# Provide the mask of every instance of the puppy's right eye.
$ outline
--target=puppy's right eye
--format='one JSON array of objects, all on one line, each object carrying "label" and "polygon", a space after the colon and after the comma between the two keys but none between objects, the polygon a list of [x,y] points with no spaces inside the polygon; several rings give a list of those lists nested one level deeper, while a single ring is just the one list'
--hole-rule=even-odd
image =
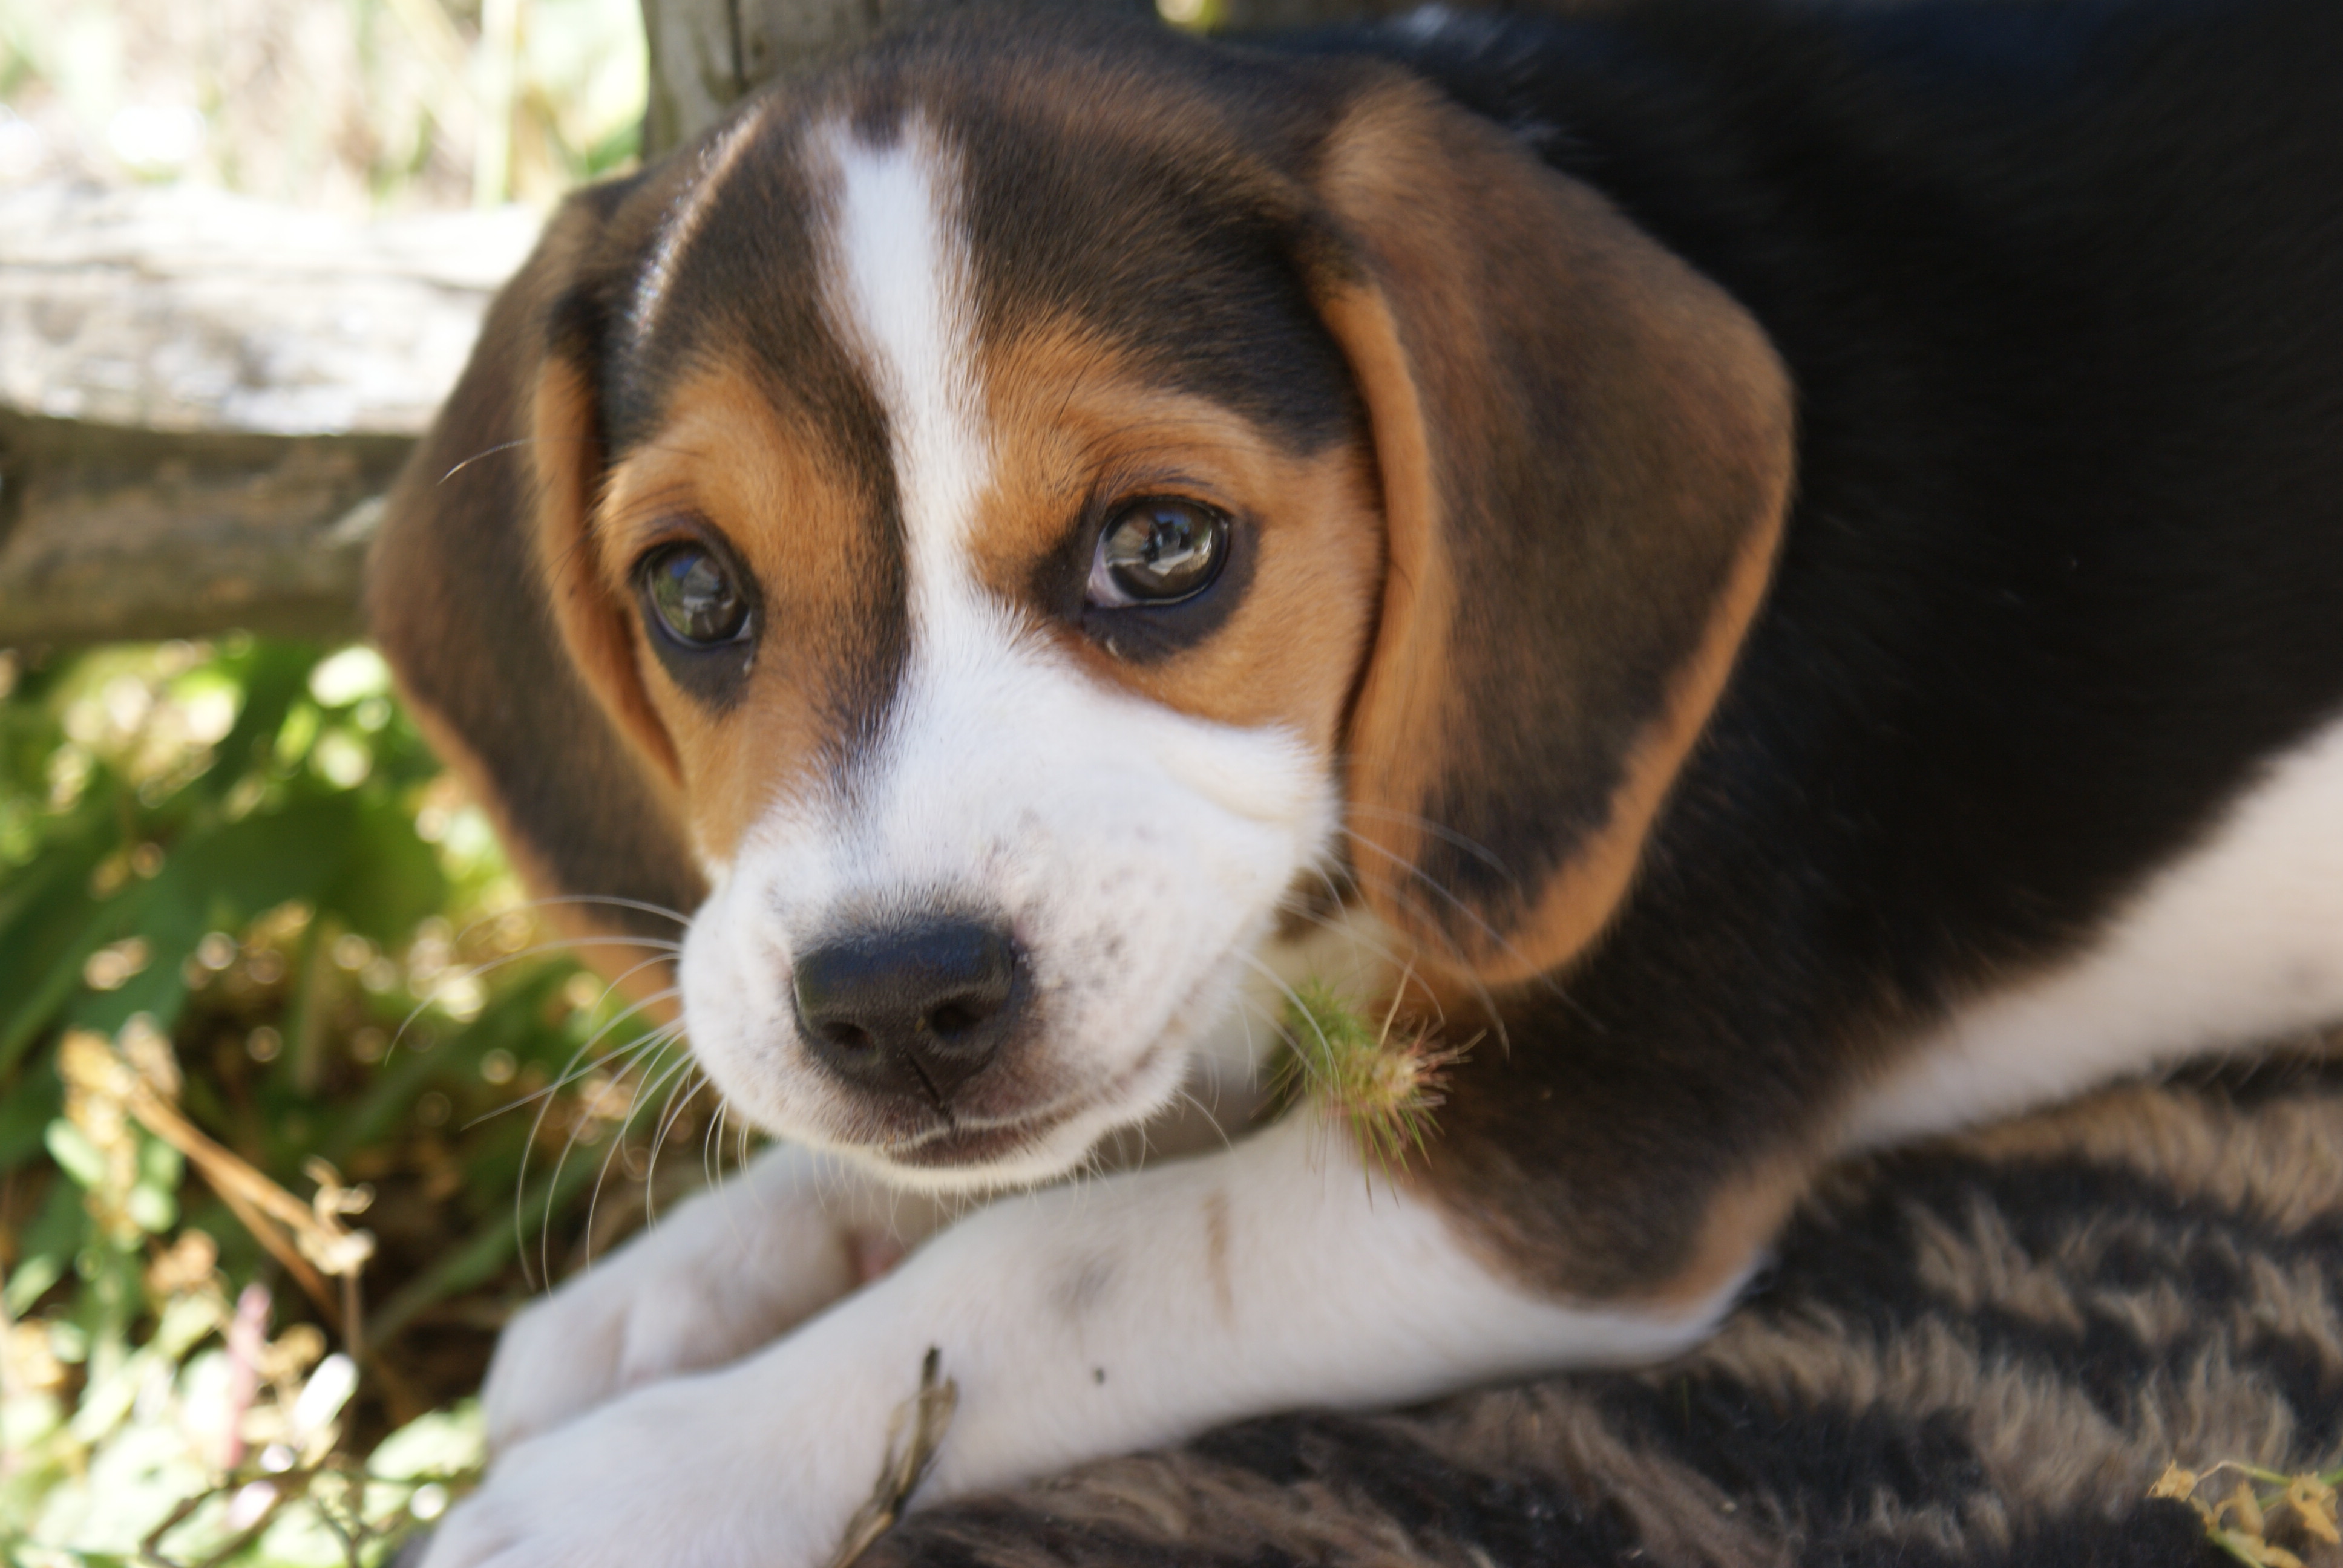
[{"label": "puppy's right eye", "polygon": [[651,552],[639,568],[643,595],[654,617],[674,640],[690,648],[708,648],[744,640],[749,629],[750,608],[730,566],[709,550],[695,544],[677,544]]}]

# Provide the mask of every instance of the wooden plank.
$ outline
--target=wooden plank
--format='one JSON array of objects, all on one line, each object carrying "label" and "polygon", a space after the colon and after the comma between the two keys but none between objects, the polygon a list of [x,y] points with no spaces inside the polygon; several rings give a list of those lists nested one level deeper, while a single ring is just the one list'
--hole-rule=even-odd
[{"label": "wooden plank", "polygon": [[329,638],[353,636],[370,508],[460,370],[488,299],[532,244],[538,220],[525,211],[435,214],[365,225],[195,187],[113,190],[48,186],[0,193],[0,646],[203,635],[231,627]]},{"label": "wooden plank", "polygon": [[101,640],[201,636],[235,628],[334,640],[360,635],[357,598],[365,553],[386,488],[412,444],[411,437],[377,434],[287,436],[215,431],[156,431],[0,413],[0,646],[70,645]]},{"label": "wooden plank", "polygon": [[[675,148],[713,124],[739,96],[773,80],[801,76],[891,29],[966,5],[972,0],[642,0],[650,73],[644,148],[652,157]],[[1088,0],[1145,12],[1152,0]]]},{"label": "wooden plank", "polygon": [[462,366],[488,297],[527,254],[538,221],[524,209],[431,214],[365,224],[191,186],[106,190],[58,184],[0,193],[0,403],[25,414],[157,430],[313,434],[419,433]]}]

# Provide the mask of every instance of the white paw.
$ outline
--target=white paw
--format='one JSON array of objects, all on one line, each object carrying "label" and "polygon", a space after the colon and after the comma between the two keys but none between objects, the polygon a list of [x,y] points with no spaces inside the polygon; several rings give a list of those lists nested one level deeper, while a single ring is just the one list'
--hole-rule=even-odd
[{"label": "white paw", "polygon": [[799,1352],[799,1341],[787,1341],[732,1367],[651,1382],[498,1455],[481,1490],[455,1508],[435,1533],[422,1568],[823,1568],[885,1469],[890,1417],[919,1392],[920,1367],[900,1357]]},{"label": "white paw", "polygon": [[482,1392],[490,1446],[499,1453],[632,1388],[735,1360],[759,1348],[863,1282],[885,1251],[854,1224],[852,1191],[799,1151],[778,1151],[719,1189],[697,1195],[622,1249],[516,1316],[500,1339]]}]

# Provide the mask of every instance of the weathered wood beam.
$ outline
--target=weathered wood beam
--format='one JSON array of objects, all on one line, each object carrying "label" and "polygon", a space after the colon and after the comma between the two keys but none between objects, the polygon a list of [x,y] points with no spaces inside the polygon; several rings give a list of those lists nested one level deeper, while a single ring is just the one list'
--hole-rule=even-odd
[{"label": "weathered wood beam", "polygon": [[172,432],[0,413],[0,646],[72,645],[101,640],[193,637],[235,628],[334,640],[358,636],[357,595],[366,550],[385,490],[413,442],[407,437],[374,434],[293,437],[217,431]]},{"label": "weathered wood beam", "polygon": [[357,594],[373,497],[378,496],[462,367],[489,296],[525,255],[537,225],[525,212],[441,214],[366,225],[193,187],[105,191],[58,186],[0,192],[0,646],[201,635],[232,627],[329,638],[357,633]]},{"label": "weathered wood beam", "polygon": [[[679,145],[710,124],[737,98],[769,81],[801,75],[891,29],[969,4],[997,4],[997,0],[642,0],[651,68],[644,147],[652,156]],[[1308,25],[1404,9],[1415,0],[1188,0],[1195,14],[1207,15],[1217,26],[1236,30]],[[1155,0],[1060,0],[1155,15]]]},{"label": "weathered wood beam", "polygon": [[[644,146],[649,156],[669,150],[705,129],[736,99],[769,81],[802,75],[890,30],[979,0],[642,0],[649,51],[650,78]],[[1086,0],[1143,15],[1152,14],[1152,0]]]}]

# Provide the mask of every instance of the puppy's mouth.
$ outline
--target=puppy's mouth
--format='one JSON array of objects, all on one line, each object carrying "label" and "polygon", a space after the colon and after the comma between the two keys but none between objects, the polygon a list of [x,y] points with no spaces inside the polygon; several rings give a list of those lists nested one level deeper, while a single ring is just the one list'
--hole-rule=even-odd
[{"label": "puppy's mouth", "polygon": [[905,1142],[879,1146],[876,1151],[890,1163],[903,1167],[930,1171],[975,1169],[1001,1163],[1018,1154],[1026,1152],[1062,1124],[1065,1117],[1060,1116],[979,1128],[949,1125]]},{"label": "puppy's mouth", "polygon": [[891,1164],[909,1169],[968,1171],[1013,1161],[1016,1156],[1038,1153],[1051,1137],[1071,1122],[1131,1097],[1132,1090],[1154,1070],[1168,1042],[1160,1041],[1144,1051],[1131,1066],[1103,1088],[1012,1118],[989,1118],[980,1121],[950,1119],[904,1140],[885,1141],[870,1146],[870,1151]]}]

